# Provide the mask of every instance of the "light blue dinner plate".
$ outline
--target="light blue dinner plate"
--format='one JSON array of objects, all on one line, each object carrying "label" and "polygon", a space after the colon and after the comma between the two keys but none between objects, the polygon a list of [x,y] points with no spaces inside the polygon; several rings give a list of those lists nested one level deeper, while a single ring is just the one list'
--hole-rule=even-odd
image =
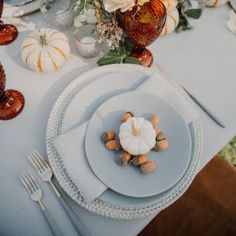
[{"label": "light blue dinner plate", "polygon": [[[184,174],[189,164],[191,157],[191,137],[189,127],[182,116],[174,107],[167,103],[159,97],[148,93],[135,91],[125,93],[111,98],[100,106],[93,115],[89,123],[85,140],[85,147],[88,161],[92,169],[98,178],[112,190],[123,195],[134,197],[150,197],[161,193],[173,187],[181,178]],[[142,175],[137,168],[130,165],[123,167],[119,167],[115,162],[115,158],[116,154],[107,150],[101,141],[100,137],[103,132],[107,130],[114,130],[118,133],[120,122],[120,116],[126,111],[133,111],[137,116],[141,116],[147,119],[154,114],[160,115],[160,128],[165,134],[170,144],[167,150],[160,152],[150,152],[148,155],[150,160],[156,161],[157,165],[156,171],[148,175]]]}]

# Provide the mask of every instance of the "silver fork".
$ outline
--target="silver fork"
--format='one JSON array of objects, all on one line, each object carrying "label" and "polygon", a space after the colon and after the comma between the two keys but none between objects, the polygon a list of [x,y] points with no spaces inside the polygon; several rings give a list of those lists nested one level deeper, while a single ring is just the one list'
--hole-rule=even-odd
[{"label": "silver fork", "polygon": [[61,195],[60,193],[55,186],[52,181],[52,179],[53,173],[51,168],[41,155],[35,150],[33,150],[28,154],[28,158],[34,168],[37,172],[41,179],[46,182],[49,182],[54,191],[58,197],[61,197]]},{"label": "silver fork", "polygon": [[49,183],[56,194],[60,202],[70,219],[78,235],[84,235],[89,236],[90,234],[86,229],[84,225],[79,219],[78,217],[73,210],[67,203],[61,195],[57,188],[56,187],[52,182],[53,172],[51,168],[45,159],[34,149],[28,154],[28,158],[34,168],[37,172],[40,177],[43,181],[49,182]]},{"label": "silver fork", "polygon": [[21,174],[21,175],[20,179],[23,185],[24,185],[30,196],[33,201],[38,202],[39,205],[42,211],[47,210],[42,201],[43,193],[43,192],[41,188],[34,179],[33,176],[25,171],[24,170]]},{"label": "silver fork", "polygon": [[42,201],[43,193],[42,189],[31,174],[25,171],[23,171],[20,175],[20,179],[22,183],[28,192],[30,196],[31,199],[39,204],[41,210],[48,224],[51,231],[54,236],[62,236],[64,235],[60,229],[58,227],[46,209],[46,208]]}]

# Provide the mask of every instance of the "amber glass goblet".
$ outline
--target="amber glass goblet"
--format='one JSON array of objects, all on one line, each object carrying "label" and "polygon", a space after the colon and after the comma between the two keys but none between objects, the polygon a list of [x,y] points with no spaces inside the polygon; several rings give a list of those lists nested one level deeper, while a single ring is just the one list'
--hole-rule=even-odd
[{"label": "amber glass goblet", "polygon": [[19,91],[15,90],[5,90],[6,80],[5,72],[0,62],[0,120],[7,120],[11,119],[15,117],[23,110],[25,102],[24,97]]},{"label": "amber glass goblet", "polygon": [[[0,45],[6,45],[12,42],[16,39],[18,35],[18,31],[16,27],[14,25],[8,24],[4,24],[3,21],[0,20]],[[0,0],[0,17],[1,19],[3,8],[3,0]]]},{"label": "amber glass goblet", "polygon": [[153,61],[153,57],[151,51],[145,48],[156,40],[161,33],[165,23],[166,19],[166,9],[164,5],[161,1],[157,0],[151,0],[145,3],[141,6],[135,6],[131,11],[127,11],[123,13],[119,12],[118,15],[120,22],[121,26],[126,32],[131,41],[135,44],[135,48],[130,55],[140,60],[141,64],[145,66],[150,66]]}]

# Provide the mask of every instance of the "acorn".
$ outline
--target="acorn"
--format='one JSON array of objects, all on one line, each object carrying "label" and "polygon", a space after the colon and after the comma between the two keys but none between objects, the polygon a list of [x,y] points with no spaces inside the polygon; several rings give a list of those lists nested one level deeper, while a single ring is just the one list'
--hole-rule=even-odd
[{"label": "acorn", "polygon": [[162,140],[158,142],[159,148],[160,150],[164,150],[168,148],[169,144],[169,143],[167,139],[163,139],[165,140]]},{"label": "acorn", "polygon": [[155,126],[159,123],[160,118],[158,117],[160,116],[154,115],[150,118],[150,121],[154,127]]},{"label": "acorn", "polygon": [[148,174],[154,171],[155,170],[157,165],[156,164],[154,161],[148,160],[150,161],[148,161],[140,166],[140,172],[143,174]]},{"label": "acorn", "polygon": [[167,139],[162,139],[164,140],[157,141],[155,144],[155,145],[152,150],[157,152],[160,151],[167,149],[169,145],[169,143]]},{"label": "acorn", "polygon": [[161,132],[156,136],[156,141],[160,141],[166,139],[164,134],[165,133]]},{"label": "acorn", "polygon": [[105,145],[108,150],[113,151],[119,151],[121,148],[121,146],[119,142],[115,140],[111,140],[107,142],[106,143]]},{"label": "acorn", "polygon": [[106,143],[107,142],[111,140],[114,140],[116,138],[116,134],[115,131],[111,130],[110,131],[104,132],[101,137],[102,141]]},{"label": "acorn", "polygon": [[121,117],[121,121],[124,122],[128,119],[135,116],[133,112],[128,112],[124,113]]},{"label": "acorn", "polygon": [[117,164],[117,165],[122,166],[123,166],[127,165],[129,160],[131,159],[131,155],[127,152],[123,151],[125,152],[120,153],[116,158],[115,160]]},{"label": "acorn", "polygon": [[131,159],[130,163],[131,163],[136,166],[139,166],[147,162],[148,160],[148,159],[147,155],[137,155],[139,156],[135,156]]}]

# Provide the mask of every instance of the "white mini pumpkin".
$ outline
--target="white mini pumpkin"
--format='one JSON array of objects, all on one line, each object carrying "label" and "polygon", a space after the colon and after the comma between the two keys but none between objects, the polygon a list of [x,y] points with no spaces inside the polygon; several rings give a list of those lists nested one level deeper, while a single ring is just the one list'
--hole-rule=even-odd
[{"label": "white mini pumpkin", "polygon": [[230,1],[228,0],[211,0],[207,1],[206,5],[210,7],[218,7],[223,5],[227,3],[228,2]]},{"label": "white mini pumpkin", "polygon": [[148,153],[154,146],[155,145],[155,141],[156,133],[154,128],[150,121],[143,119],[145,118],[139,117],[131,117],[121,124],[119,133],[120,143],[123,149],[132,155],[140,155]]},{"label": "white mini pumpkin", "polygon": [[23,42],[21,46],[21,55],[24,62],[29,68],[35,71],[40,72],[48,72],[53,71],[57,69],[63,65],[70,54],[70,49],[67,37],[59,31],[54,29],[45,28],[41,28],[41,29],[30,32]]},{"label": "white mini pumpkin", "polygon": [[174,8],[173,11],[168,13],[167,16],[166,22],[162,31],[161,35],[165,35],[170,33],[174,31],[175,30],[179,23],[179,13],[177,8]]},{"label": "white mini pumpkin", "polygon": [[176,0],[161,0],[161,2],[165,5],[167,12],[167,14],[171,13],[177,6],[178,5],[178,1]]}]

